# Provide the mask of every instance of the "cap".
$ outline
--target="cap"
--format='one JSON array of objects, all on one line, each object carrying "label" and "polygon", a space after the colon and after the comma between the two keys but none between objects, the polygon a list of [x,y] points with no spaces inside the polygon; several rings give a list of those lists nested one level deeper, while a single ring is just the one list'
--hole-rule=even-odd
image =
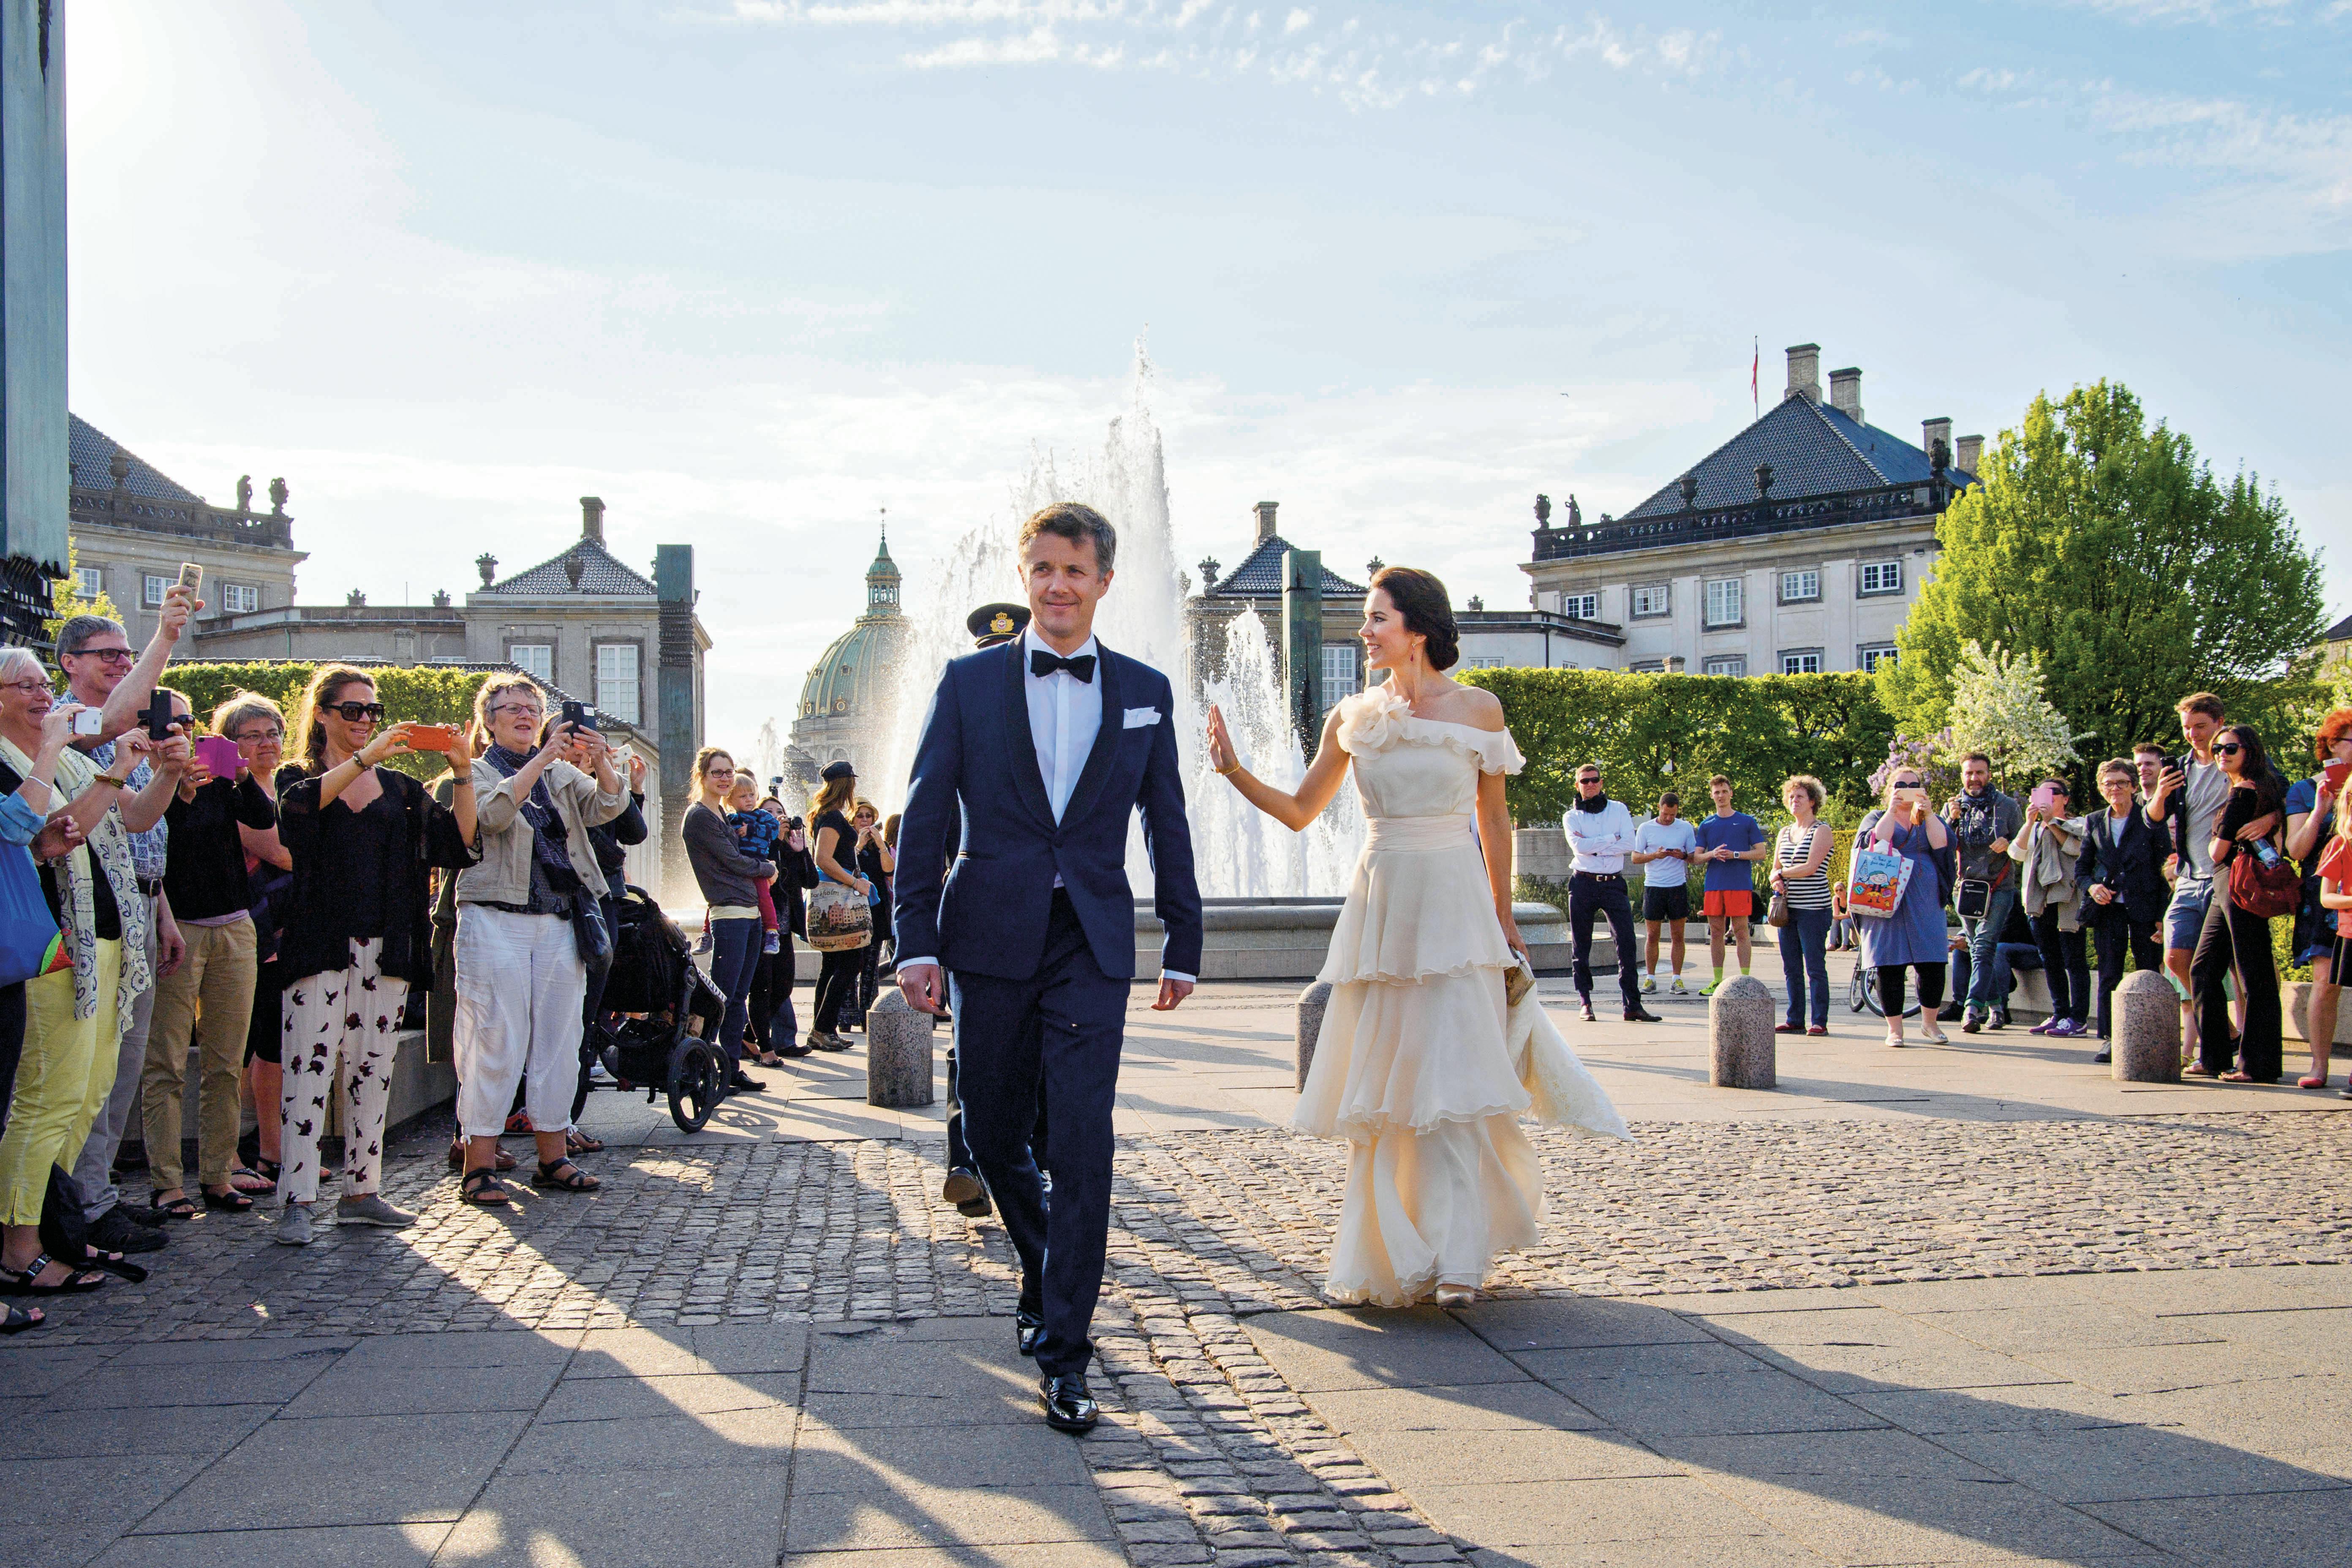
[{"label": "cap", "polygon": [[1032,616],[1026,605],[1005,603],[983,605],[967,617],[967,626],[978,648],[985,649],[1018,637],[1024,631]]},{"label": "cap", "polygon": [[850,762],[844,760],[829,763],[821,771],[820,779],[827,783],[856,777],[856,770]]}]

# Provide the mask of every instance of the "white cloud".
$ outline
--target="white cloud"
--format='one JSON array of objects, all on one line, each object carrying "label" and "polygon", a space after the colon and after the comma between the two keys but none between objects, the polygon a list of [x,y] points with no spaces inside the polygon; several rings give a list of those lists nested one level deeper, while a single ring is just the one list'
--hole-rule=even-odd
[{"label": "white cloud", "polygon": [[1286,35],[1294,35],[1312,25],[1314,18],[1314,12],[1304,9],[1293,9],[1286,16],[1284,30]]}]

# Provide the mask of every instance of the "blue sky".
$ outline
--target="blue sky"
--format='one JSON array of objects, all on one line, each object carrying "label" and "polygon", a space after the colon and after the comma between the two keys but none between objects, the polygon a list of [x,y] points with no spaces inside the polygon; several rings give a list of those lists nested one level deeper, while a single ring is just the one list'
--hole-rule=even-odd
[{"label": "blue sky", "polygon": [[1087,451],[1123,402],[1135,339],[1148,332],[1181,558],[1239,559],[1255,500],[1280,500],[1285,534],[1346,570],[1371,555],[1439,569],[1459,598],[1519,604],[1533,492],[1577,493],[1588,518],[1630,507],[1747,420],[1751,342],[1771,398],[1787,343],[1818,341],[1827,368],[1859,364],[1868,417],[1913,439],[1927,416],[1995,436],[2038,390],[2120,377],[2226,471],[2244,464],[2275,485],[2328,559],[2331,613],[2352,611],[2352,480],[2345,477],[2347,248],[2352,248],[2352,0],[1571,8],[1498,5],[1247,5],[1208,0],[679,0],[655,4],[75,0],[69,34],[74,407],[197,489],[223,500],[240,472],[289,477],[310,600],[463,590],[485,545],[515,568],[562,548],[584,492],[604,496],[615,550],[643,563],[657,541],[698,545],[717,739],[790,713],[805,666],[855,610],[880,506],[911,580],[963,530],[1008,516],[1008,490],[1035,450]]}]

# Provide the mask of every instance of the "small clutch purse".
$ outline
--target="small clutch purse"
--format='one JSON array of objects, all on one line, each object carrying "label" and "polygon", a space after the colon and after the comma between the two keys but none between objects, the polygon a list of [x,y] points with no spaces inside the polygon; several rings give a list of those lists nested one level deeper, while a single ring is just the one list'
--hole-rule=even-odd
[{"label": "small clutch purse", "polygon": [[1504,975],[1507,1007],[1516,1007],[1530,994],[1536,983],[1527,959],[1522,956]]}]

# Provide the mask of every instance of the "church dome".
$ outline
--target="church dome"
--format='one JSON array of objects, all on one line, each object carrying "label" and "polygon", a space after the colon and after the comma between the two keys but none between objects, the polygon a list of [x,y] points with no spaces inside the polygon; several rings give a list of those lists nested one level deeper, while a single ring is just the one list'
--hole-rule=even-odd
[{"label": "church dome", "polygon": [[898,660],[907,640],[908,626],[898,604],[901,575],[888,553],[885,533],[877,557],[866,573],[866,612],[825,650],[805,679],[798,715],[801,720],[875,716],[895,697]]}]

